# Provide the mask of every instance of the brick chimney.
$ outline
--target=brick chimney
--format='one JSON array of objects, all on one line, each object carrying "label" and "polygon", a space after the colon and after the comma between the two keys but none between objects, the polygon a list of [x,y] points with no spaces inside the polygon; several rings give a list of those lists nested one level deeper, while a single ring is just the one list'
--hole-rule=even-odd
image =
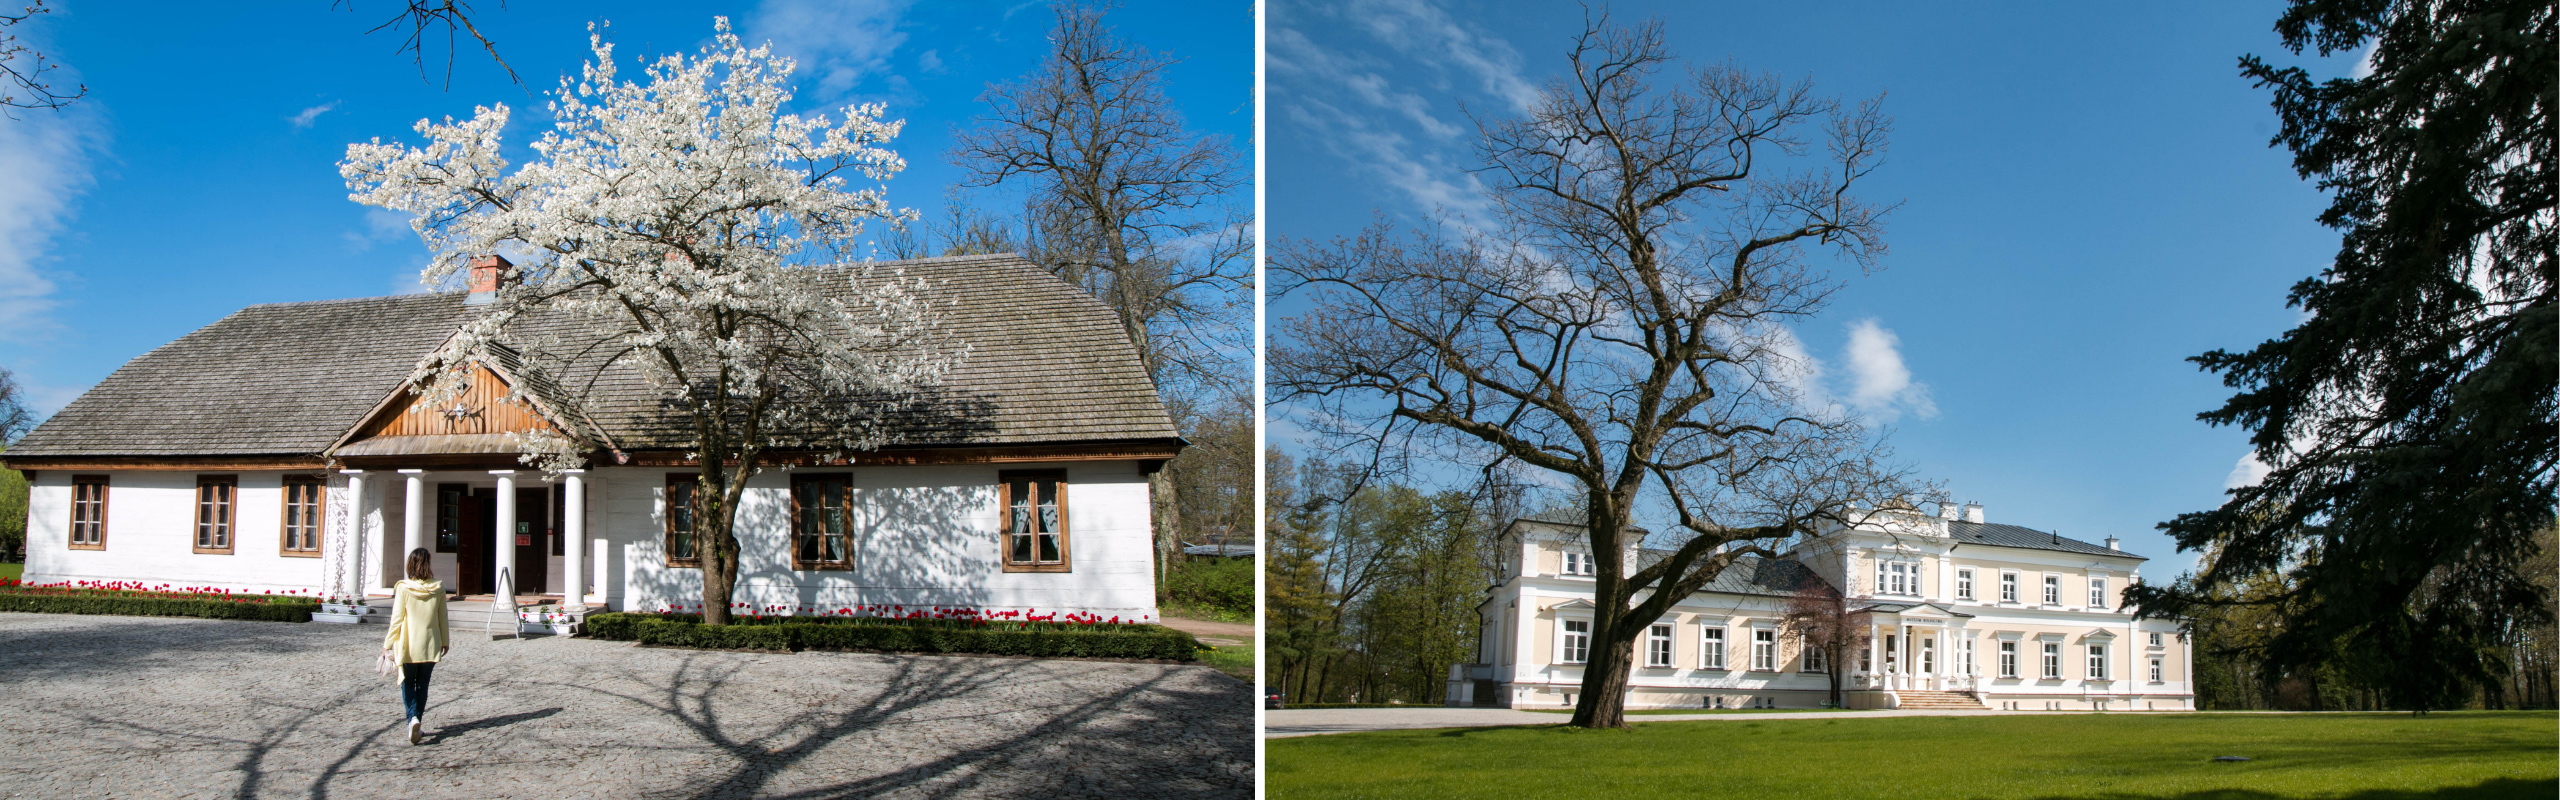
[{"label": "brick chimney", "polygon": [[496,292],[502,280],[512,279],[513,264],[502,256],[492,254],[474,259],[470,263],[467,305],[480,305],[494,302]]}]

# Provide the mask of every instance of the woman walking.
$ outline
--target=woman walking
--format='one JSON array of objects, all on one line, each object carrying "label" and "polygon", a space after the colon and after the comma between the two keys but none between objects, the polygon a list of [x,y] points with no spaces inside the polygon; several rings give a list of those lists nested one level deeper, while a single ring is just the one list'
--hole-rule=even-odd
[{"label": "woman walking", "polygon": [[445,593],[432,572],[432,560],[429,551],[421,547],[410,552],[405,563],[406,578],[396,584],[393,611],[383,648],[400,665],[402,698],[408,721],[409,740],[412,745],[420,744],[423,734],[422,716],[427,704],[428,685],[436,663],[449,648],[448,623]]}]

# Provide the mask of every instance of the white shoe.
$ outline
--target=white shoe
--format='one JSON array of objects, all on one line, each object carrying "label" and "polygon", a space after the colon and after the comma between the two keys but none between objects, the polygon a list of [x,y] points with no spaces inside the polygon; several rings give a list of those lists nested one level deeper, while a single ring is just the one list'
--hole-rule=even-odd
[{"label": "white shoe", "polygon": [[422,737],[422,720],[414,718],[409,721],[408,726],[409,743],[414,746],[420,744]]}]

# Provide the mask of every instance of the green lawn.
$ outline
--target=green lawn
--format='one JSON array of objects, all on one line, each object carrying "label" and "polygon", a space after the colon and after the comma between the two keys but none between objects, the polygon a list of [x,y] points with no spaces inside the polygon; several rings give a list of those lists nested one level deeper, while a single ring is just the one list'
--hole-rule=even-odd
[{"label": "green lawn", "polygon": [[0,580],[11,580],[18,579],[22,574],[24,564],[16,563],[0,563]]},{"label": "green lawn", "polygon": [[1249,644],[1220,646],[1213,650],[1200,653],[1198,659],[1200,663],[1217,668],[1250,683],[1254,683],[1255,647]]},{"label": "green lawn", "polygon": [[[2548,800],[2560,791],[2560,717],[2551,712],[2469,712],[2432,714],[2158,715],[2123,714],[1664,722],[1638,723],[1631,731],[1586,731],[1555,726],[1358,733],[1269,740],[1264,771],[1269,798],[1722,798],[1872,798],[1882,800],[1949,798],[2171,798],[2187,800],[2534,798]],[[2244,763],[2212,763],[2224,754],[2252,757]]]}]

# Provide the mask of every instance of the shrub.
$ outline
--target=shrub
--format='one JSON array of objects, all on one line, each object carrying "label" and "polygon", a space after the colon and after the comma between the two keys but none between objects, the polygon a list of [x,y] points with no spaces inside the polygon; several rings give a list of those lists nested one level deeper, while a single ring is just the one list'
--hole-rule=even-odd
[{"label": "shrub", "polygon": [[0,611],[82,614],[187,617],[292,622],[308,622],[312,613],[318,609],[318,602],[300,598],[276,598],[259,600],[161,597],[111,592],[27,592],[0,590]]},{"label": "shrub", "polygon": [[1157,625],[1101,623],[995,622],[943,619],[891,619],[852,617],[737,617],[727,626],[703,626],[698,615],[609,612],[588,615],[585,621],[586,636],[599,639],[705,648],[781,650],[817,649],[1058,657],[1134,658],[1193,661],[1200,646],[1190,635]]},{"label": "shrub", "polygon": [[640,620],[635,627],[635,638],[639,643],[721,649],[794,650],[792,632],[787,626],[753,625],[705,626],[696,622],[656,619]]},{"label": "shrub", "polygon": [[1160,604],[1196,607],[1249,615],[1254,608],[1254,559],[1238,558],[1219,558],[1208,560],[1176,562],[1167,575],[1164,596],[1159,599]]}]

